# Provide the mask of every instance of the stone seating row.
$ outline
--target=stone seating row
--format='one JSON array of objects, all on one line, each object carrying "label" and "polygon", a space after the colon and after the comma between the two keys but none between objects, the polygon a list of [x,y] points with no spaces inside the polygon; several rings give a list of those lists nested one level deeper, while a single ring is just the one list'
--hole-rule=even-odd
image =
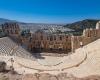
[{"label": "stone seating row", "polygon": [[[34,58],[32,54],[20,46],[19,46],[13,41],[9,38],[7,37],[3,37],[5,38],[0,38],[0,55],[4,56],[8,56],[12,55],[20,57],[29,59],[33,59]],[[18,46],[17,48],[15,47]]]}]

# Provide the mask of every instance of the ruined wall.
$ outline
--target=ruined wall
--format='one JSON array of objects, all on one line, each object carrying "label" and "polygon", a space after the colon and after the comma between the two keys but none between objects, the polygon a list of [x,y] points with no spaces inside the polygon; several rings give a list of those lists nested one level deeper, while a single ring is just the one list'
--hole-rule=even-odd
[{"label": "ruined wall", "polygon": [[42,49],[43,52],[58,52],[58,53],[62,52],[66,53],[71,51],[71,37],[67,35],[63,34],[46,34],[43,32],[37,32],[33,34],[31,46],[34,50],[34,48],[41,49]]},{"label": "ruined wall", "polygon": [[7,34],[8,36],[17,37],[18,37],[20,33],[20,29],[18,24],[16,23],[4,23],[6,24],[2,24],[2,28],[3,32]]},{"label": "ruined wall", "polygon": [[73,50],[77,49],[77,48],[81,47],[80,44],[81,41],[83,44],[83,46],[88,44],[100,38],[100,29],[87,29],[83,31],[83,35],[81,36],[74,36],[73,39]]}]

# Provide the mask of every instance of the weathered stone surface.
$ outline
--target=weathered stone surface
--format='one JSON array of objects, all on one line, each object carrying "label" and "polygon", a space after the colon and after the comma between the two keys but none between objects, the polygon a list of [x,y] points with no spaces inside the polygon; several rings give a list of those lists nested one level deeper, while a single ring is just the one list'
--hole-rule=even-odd
[{"label": "weathered stone surface", "polygon": [[59,80],[74,80],[75,78],[73,75],[65,73],[61,73],[57,75],[58,79]]},{"label": "weathered stone surface", "polygon": [[53,74],[50,78],[50,80],[58,80],[57,76],[53,76]]},{"label": "weathered stone surface", "polygon": [[100,80],[100,76],[96,75],[93,75],[82,78],[77,78],[72,75],[70,75],[66,73],[61,73],[57,75],[47,74],[49,73],[45,73],[37,74],[39,73],[32,74],[28,74],[22,75],[14,74],[14,75],[9,73],[5,74],[6,73],[0,73],[0,80],[2,79],[3,80]]},{"label": "weathered stone surface", "polygon": [[40,74],[39,80],[58,80],[57,76],[46,73],[41,73],[43,74]]},{"label": "weathered stone surface", "polygon": [[92,75],[87,77],[86,77],[81,80],[100,80],[100,76],[96,75]]},{"label": "weathered stone surface", "polygon": [[39,80],[50,80],[51,75],[47,73],[42,73],[44,74],[40,74]]},{"label": "weathered stone surface", "polygon": [[60,73],[62,74],[58,74],[57,76],[59,80],[65,80],[67,77],[67,73]]},{"label": "weathered stone surface", "polygon": [[37,76],[32,74],[27,74],[23,76],[23,80],[39,80]]}]

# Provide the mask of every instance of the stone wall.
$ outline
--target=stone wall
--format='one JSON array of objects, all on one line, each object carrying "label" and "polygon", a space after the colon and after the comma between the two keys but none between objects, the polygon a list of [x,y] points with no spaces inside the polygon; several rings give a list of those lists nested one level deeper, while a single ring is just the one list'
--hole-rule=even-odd
[{"label": "stone wall", "polygon": [[82,42],[83,46],[88,44],[100,38],[100,29],[87,29],[83,31],[83,35],[81,36],[74,36],[73,39],[73,50],[77,49],[77,48],[81,47],[80,43]]},{"label": "stone wall", "polygon": [[40,49],[44,52],[55,52],[60,53],[58,52],[64,53],[62,52],[66,53],[71,51],[71,36],[64,34],[47,34],[43,32],[37,32],[35,33],[34,33],[32,37],[30,46],[33,50],[33,51],[37,49],[39,50]]},{"label": "stone wall", "polygon": [[17,37],[20,33],[20,29],[18,24],[16,23],[4,23],[6,24],[2,24],[2,28],[3,32],[7,34],[8,36]]}]

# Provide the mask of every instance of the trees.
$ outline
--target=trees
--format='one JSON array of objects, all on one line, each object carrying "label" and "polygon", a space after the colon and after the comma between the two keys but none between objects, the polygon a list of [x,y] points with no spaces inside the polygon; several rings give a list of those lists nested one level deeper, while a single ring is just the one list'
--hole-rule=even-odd
[{"label": "trees", "polygon": [[21,32],[21,36],[25,37],[29,37],[30,35],[30,30],[28,29],[23,30]]}]

